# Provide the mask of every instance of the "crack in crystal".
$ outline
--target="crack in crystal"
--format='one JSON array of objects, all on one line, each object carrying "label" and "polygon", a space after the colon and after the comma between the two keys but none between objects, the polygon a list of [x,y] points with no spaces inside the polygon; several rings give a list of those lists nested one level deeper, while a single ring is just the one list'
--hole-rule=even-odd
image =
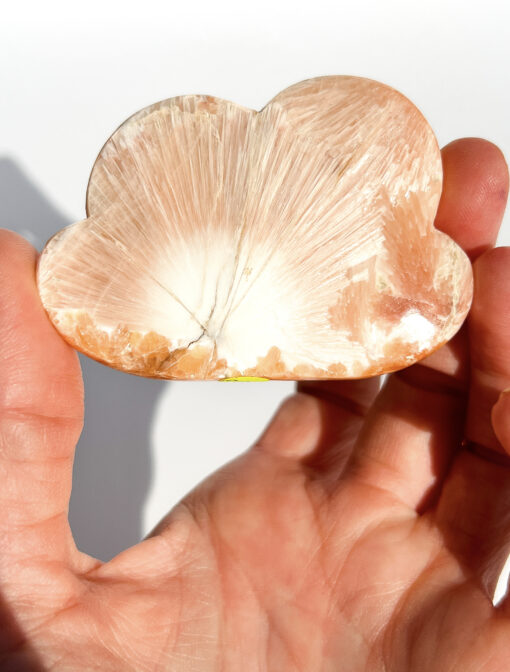
[{"label": "crack in crystal", "polygon": [[195,321],[204,331],[206,328],[192,311],[166,286],[162,283],[152,274],[148,268],[138,264],[136,260],[125,245],[117,238],[114,237],[113,240],[115,245],[119,248],[126,254],[137,270],[139,270],[141,275],[145,274],[156,284],[174,299]]}]

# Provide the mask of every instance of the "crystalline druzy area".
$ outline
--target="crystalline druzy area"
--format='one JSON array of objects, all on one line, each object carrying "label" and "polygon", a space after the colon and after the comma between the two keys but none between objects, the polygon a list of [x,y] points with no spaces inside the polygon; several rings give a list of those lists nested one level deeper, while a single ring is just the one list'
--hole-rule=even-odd
[{"label": "crystalline druzy area", "polygon": [[207,95],[178,96],[148,107],[127,120],[105,144],[93,168],[87,194],[87,218],[62,230],[47,243],[38,265],[38,286],[45,309],[62,336],[78,350],[115,368],[145,376],[182,379],[219,379],[242,376],[276,379],[359,378],[395,370],[423,358],[453,336],[465,319],[472,297],[472,271],[466,255],[450,238],[434,229],[433,223],[441,192],[442,172],[439,148],[431,128],[414,105],[395,90],[372,80],[331,75],[303,81],[281,92],[259,112]]}]

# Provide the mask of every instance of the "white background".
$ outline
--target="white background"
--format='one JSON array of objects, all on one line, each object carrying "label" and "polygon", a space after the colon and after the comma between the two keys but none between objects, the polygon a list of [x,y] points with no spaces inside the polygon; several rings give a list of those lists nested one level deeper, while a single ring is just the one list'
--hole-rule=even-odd
[{"label": "white background", "polygon": [[[461,136],[482,136],[494,141],[510,156],[510,65],[509,3],[436,0],[302,2],[193,0],[176,2],[41,1],[9,3],[3,0],[0,21],[0,226],[20,231],[40,248],[49,236],[66,224],[84,217],[85,190],[91,166],[103,143],[118,124],[135,111],[158,100],[180,94],[201,93],[219,96],[258,109],[280,90],[307,77],[330,74],[351,74],[378,79],[400,90],[416,103],[431,123],[441,145]],[[82,357],[86,389],[86,422],[77,453],[70,517],[79,548],[105,560],[140,539],[179,498],[209,472],[251,445],[282,398],[292,391],[293,383],[240,384],[155,382],[116,372]],[[510,244],[508,214],[500,242]]]}]

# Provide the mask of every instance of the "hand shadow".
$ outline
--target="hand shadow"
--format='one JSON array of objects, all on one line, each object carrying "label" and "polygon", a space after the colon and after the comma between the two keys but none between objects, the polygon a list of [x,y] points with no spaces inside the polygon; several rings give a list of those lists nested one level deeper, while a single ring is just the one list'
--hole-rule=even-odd
[{"label": "hand shadow", "polygon": [[[120,373],[80,355],[85,387],[85,425],[77,447],[73,476],[73,486],[69,514],[70,522],[77,546],[83,551],[102,560],[108,560],[122,550],[138,542],[142,535],[142,513],[151,478],[150,429],[155,405],[165,383]],[[3,156],[0,160],[0,226],[20,233],[40,250],[53,234],[70,223],[48,200],[28,178],[12,159]]]}]

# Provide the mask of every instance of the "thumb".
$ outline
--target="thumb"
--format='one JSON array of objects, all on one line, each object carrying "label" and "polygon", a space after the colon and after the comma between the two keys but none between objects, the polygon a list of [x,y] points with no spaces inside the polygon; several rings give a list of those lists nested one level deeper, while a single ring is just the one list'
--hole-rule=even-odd
[{"label": "thumb", "polygon": [[70,546],[71,537],[67,517],[75,446],[81,431],[83,419],[83,386],[77,354],[60,337],[49,320],[40,302],[35,279],[37,252],[29,243],[15,233],[0,228],[0,513],[0,541],[9,557],[19,558],[23,554],[53,555]]}]

